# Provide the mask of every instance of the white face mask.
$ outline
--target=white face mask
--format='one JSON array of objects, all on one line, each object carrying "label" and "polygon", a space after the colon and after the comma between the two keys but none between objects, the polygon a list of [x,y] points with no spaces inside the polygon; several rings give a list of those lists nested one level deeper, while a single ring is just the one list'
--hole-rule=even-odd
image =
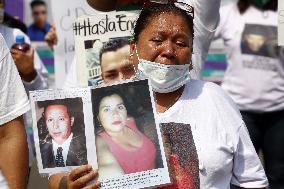
[{"label": "white face mask", "polygon": [[[189,70],[190,64],[180,65],[166,65],[141,59],[138,57],[138,62],[139,60],[138,69],[139,70],[138,77],[140,78],[145,77],[149,79],[151,85],[154,92],[163,93],[169,93],[174,91],[180,88],[184,85],[189,81],[190,81],[190,72]],[[138,56],[137,49],[136,50],[137,56]]]}]

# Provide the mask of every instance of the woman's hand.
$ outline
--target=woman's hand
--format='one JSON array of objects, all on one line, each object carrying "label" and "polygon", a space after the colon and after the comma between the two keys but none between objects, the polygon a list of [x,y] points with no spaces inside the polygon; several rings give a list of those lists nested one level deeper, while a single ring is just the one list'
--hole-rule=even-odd
[{"label": "woman's hand", "polygon": [[[95,189],[100,187],[100,183],[97,181],[87,186],[87,182],[88,183],[98,177],[98,171],[94,171],[90,165],[85,165],[83,166],[79,166],[81,167],[77,168],[70,172],[66,179],[67,179],[66,183],[67,185],[67,189]],[[61,188],[60,186],[59,188]]]},{"label": "woman's hand", "polygon": [[98,171],[94,171],[90,165],[83,165],[73,170],[69,173],[60,173],[52,175],[49,179],[49,188],[52,189],[96,189],[100,187],[100,183],[97,181],[89,185],[86,185],[90,182],[98,177]]}]

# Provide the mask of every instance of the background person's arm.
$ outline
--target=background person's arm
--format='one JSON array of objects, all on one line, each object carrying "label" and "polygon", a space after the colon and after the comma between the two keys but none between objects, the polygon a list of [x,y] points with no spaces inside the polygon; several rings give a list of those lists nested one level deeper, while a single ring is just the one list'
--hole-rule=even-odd
[{"label": "background person's arm", "polygon": [[192,64],[193,62],[192,78],[196,79],[200,79],[204,61],[206,60],[209,49],[209,47],[214,36],[214,33],[218,25],[220,16],[219,15],[219,11],[221,0],[180,0],[186,3],[188,3],[194,7],[194,32],[193,51]]},{"label": "background person's arm", "polygon": [[7,181],[10,188],[13,189],[24,189],[27,187],[28,169],[28,153],[27,140],[24,126],[22,117],[18,117],[18,118],[6,123],[0,127],[0,154],[1,152],[0,161],[0,168]]},{"label": "background person's arm", "polygon": [[117,2],[117,0],[87,0],[88,4],[93,8],[100,11],[111,11],[115,9]]}]

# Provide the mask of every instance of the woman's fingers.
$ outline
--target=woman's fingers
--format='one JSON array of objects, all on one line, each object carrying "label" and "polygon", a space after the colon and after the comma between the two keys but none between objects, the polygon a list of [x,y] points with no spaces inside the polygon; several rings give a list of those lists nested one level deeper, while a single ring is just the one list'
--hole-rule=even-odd
[{"label": "woman's fingers", "polygon": [[101,183],[100,182],[96,182],[96,183],[89,185],[83,188],[84,189],[96,189],[100,187],[101,185]]},{"label": "woman's fingers", "polygon": [[87,174],[81,177],[75,181],[76,185],[83,186],[84,186],[89,182],[93,180],[98,176],[98,172],[96,171],[92,171]]},{"label": "woman's fingers", "polygon": [[92,172],[92,167],[89,165],[82,165],[84,166],[80,166],[80,167],[73,170],[71,172],[69,175],[69,179],[73,181],[75,181],[82,176],[88,174],[91,170]]}]

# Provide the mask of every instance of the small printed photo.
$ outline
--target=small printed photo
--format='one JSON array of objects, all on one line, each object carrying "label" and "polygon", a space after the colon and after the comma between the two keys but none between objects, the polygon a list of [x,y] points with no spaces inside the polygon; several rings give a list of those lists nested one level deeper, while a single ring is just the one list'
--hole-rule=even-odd
[{"label": "small printed photo", "polygon": [[41,101],[37,102],[38,109],[37,113],[38,119],[37,123],[39,140],[40,144],[40,149],[43,168],[49,168],[71,166],[78,166],[88,164],[87,155],[86,144],[85,131],[82,98],[67,98],[65,99],[60,99]]},{"label": "small printed photo", "polygon": [[92,98],[95,129],[97,152],[99,172],[100,179],[102,179],[114,177],[114,178],[130,174],[148,171],[154,171],[165,167],[166,163],[163,159],[164,152],[162,147],[162,143],[158,136],[160,134],[159,127],[156,127],[149,87],[147,80],[133,82],[94,89],[92,89]]},{"label": "small printed photo", "polygon": [[30,95],[33,119],[33,130],[35,145],[37,161],[40,174],[51,174],[57,172],[61,172],[70,171],[74,168],[83,165],[90,164],[97,168],[97,164],[94,134],[90,135],[89,132],[94,132],[93,125],[91,99],[91,93],[85,89],[73,89],[68,91],[58,90],[33,91]]},{"label": "small printed photo", "polygon": [[108,41],[102,42],[99,40],[88,40],[84,41],[85,48],[86,62],[86,66],[88,70],[88,86],[97,86],[102,83],[106,83],[121,79],[121,77],[128,79],[132,77],[135,73],[133,65],[129,59],[130,52],[129,37],[117,37],[115,38],[110,38]]},{"label": "small printed photo", "polygon": [[267,26],[255,24],[246,24],[242,35],[241,44],[241,51],[243,54],[252,55],[262,56],[272,58],[276,58],[278,57],[280,52],[280,48],[278,47],[277,38],[277,27],[273,26]]}]

